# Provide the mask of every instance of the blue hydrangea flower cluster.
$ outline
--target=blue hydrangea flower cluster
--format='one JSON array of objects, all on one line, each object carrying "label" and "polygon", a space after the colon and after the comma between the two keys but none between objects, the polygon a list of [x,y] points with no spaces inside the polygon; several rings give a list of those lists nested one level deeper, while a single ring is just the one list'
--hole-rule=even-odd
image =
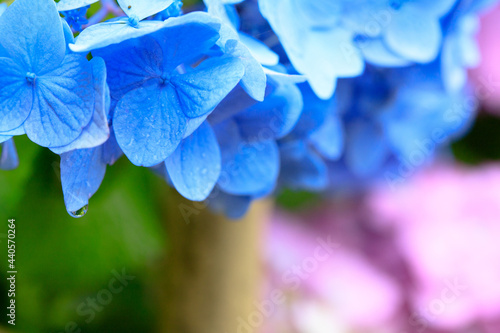
[{"label": "blue hydrangea flower cluster", "polygon": [[[365,186],[368,181],[382,177],[396,183],[407,176],[408,165],[418,167],[444,144],[467,129],[475,109],[474,93],[467,86],[466,69],[477,64],[479,56],[474,41],[478,13],[496,2],[491,0],[317,0],[206,0],[198,6],[185,8],[179,0],[100,0],[98,12],[87,18],[87,8],[97,0],[16,0],[8,7],[0,5],[0,140],[2,146],[0,169],[14,169],[19,162],[12,137],[21,135],[61,156],[61,180],[67,210],[74,217],[84,216],[89,200],[99,188],[107,168],[124,155],[131,163],[157,171],[183,196],[194,201],[206,201],[214,209],[235,218],[241,217],[254,199],[265,197],[283,187],[321,191]],[[110,14],[116,17],[102,21]]]}]

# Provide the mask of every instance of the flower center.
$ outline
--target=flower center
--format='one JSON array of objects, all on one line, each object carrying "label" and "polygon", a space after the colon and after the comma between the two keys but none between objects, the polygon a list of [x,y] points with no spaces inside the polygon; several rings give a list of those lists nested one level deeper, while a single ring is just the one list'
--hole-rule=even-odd
[{"label": "flower center", "polygon": [[29,83],[33,83],[34,82],[36,78],[36,74],[29,72],[26,73],[26,78]]},{"label": "flower center", "polygon": [[139,21],[138,17],[134,15],[135,16],[130,16],[128,22],[129,20],[129,24],[133,27],[137,27],[139,22]]}]

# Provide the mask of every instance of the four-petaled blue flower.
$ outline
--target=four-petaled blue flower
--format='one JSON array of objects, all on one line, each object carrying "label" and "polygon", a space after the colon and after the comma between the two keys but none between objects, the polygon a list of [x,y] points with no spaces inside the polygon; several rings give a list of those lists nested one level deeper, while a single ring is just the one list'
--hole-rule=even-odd
[{"label": "four-petaled blue flower", "polygon": [[239,59],[229,56],[211,57],[204,60],[205,56],[220,38],[218,31],[221,25],[210,16],[203,13],[192,13],[178,18],[172,18],[162,23],[162,29],[143,37],[131,40],[94,51],[94,54],[105,59],[108,70],[108,82],[114,107],[112,122],[116,138],[122,150],[134,164],[144,166],[153,166],[162,162],[175,150],[186,134],[189,120],[206,115],[212,111],[218,104],[236,85],[244,74],[244,67]]},{"label": "four-petaled blue flower", "polygon": [[92,66],[83,55],[67,53],[64,28],[53,1],[49,0],[16,0],[0,18],[0,135],[17,135],[26,133],[33,142],[45,147],[55,147],[67,145],[79,137],[86,126],[91,122],[94,108],[95,95],[92,83]]}]

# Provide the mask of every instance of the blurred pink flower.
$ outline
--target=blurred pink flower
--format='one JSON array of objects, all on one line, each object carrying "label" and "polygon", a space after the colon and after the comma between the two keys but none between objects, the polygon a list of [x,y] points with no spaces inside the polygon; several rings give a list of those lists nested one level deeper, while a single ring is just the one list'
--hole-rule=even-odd
[{"label": "blurred pink flower", "polygon": [[319,228],[315,228],[289,215],[278,214],[270,227],[266,257],[269,278],[268,295],[279,290],[286,295],[285,305],[277,306],[275,312],[269,318],[263,332],[284,333],[292,332],[303,333],[334,333],[351,332],[362,329],[363,332],[375,332],[375,329],[389,325],[400,305],[400,296],[398,285],[389,277],[370,263],[359,253],[332,239],[336,238]]},{"label": "blurred pink flower", "polygon": [[481,27],[478,35],[478,39],[481,55],[481,62],[479,66],[471,71],[472,79],[476,86],[476,96],[481,99],[481,103],[486,106],[487,109],[500,114],[500,39],[499,35],[500,29],[500,4],[491,10],[486,12],[481,19]]},{"label": "blurred pink flower", "polygon": [[410,300],[414,310],[413,316],[414,326],[435,327],[455,332],[459,329],[475,323],[483,323],[495,320],[500,314],[500,165],[492,165],[475,169],[441,166],[426,171],[412,179],[397,191],[382,189],[371,196],[371,205],[379,224],[395,230],[397,249],[404,257],[410,268],[415,284],[410,295]]}]

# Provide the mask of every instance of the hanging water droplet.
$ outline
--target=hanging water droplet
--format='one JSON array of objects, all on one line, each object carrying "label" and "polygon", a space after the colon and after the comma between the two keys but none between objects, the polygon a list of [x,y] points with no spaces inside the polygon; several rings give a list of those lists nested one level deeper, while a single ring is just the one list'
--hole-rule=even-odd
[{"label": "hanging water droplet", "polygon": [[84,217],[88,210],[88,204],[78,210],[73,212],[69,212],[70,215],[75,218],[79,218]]}]

